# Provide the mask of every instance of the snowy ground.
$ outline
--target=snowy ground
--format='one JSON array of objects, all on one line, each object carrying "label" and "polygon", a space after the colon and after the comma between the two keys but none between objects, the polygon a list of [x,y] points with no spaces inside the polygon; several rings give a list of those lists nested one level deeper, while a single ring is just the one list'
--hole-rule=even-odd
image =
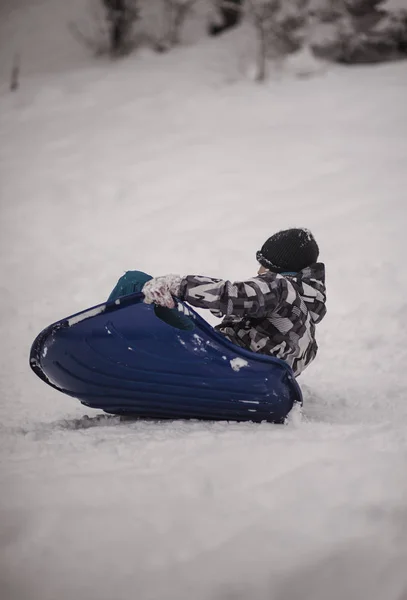
[{"label": "snowy ground", "polygon": [[[260,88],[233,70],[227,51],[219,55],[209,41],[195,48],[159,57],[149,54],[114,65],[100,63],[62,74],[33,74],[15,95],[4,90],[0,98],[1,226],[0,236],[2,369],[0,375],[1,403],[0,591],[2,600],[213,600],[405,600],[407,596],[407,339],[406,206],[407,167],[406,71],[403,63],[383,67],[321,70],[308,78],[297,78],[289,67]],[[254,253],[271,232],[294,224],[313,229],[327,267],[328,315],[319,328],[320,356],[300,380],[305,396],[305,418],[287,426],[186,422],[125,422],[95,413],[48,388],[30,372],[27,358],[32,339],[48,323],[104,300],[124,269],[140,268],[151,273],[199,273],[236,279],[252,275],[256,269]]]}]

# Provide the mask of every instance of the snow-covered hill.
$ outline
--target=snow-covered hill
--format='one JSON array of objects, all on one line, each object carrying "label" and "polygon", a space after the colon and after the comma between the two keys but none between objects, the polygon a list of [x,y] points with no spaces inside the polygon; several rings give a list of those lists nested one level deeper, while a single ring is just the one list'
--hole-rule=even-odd
[{"label": "snow-covered hill", "polygon": [[[262,88],[245,79],[227,52],[230,38],[159,56],[148,53],[112,65],[87,59],[62,73],[50,68],[34,69],[17,93],[0,96],[0,177],[1,209],[0,236],[2,368],[0,374],[1,406],[0,590],[3,600],[247,599],[270,600],[404,600],[407,596],[407,457],[406,242],[407,126],[405,107],[407,84],[404,63],[364,69],[317,68],[311,77],[297,78],[290,63]],[[307,226],[316,234],[327,269],[328,315],[319,328],[320,356],[300,379],[306,399],[304,420],[294,418],[289,426],[189,422],[167,423],[131,423],[94,413],[44,386],[29,370],[27,357],[33,337],[48,323],[105,299],[123,270],[137,268],[156,274],[192,272],[239,279],[256,272],[255,251],[271,232],[292,225]]]}]

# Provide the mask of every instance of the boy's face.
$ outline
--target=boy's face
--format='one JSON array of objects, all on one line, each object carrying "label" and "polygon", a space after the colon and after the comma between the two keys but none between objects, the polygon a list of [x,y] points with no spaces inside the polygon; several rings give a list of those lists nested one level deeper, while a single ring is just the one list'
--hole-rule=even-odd
[{"label": "boy's face", "polygon": [[269,271],[267,270],[269,269],[267,269],[262,265],[261,264],[258,270],[258,275],[261,275]]}]

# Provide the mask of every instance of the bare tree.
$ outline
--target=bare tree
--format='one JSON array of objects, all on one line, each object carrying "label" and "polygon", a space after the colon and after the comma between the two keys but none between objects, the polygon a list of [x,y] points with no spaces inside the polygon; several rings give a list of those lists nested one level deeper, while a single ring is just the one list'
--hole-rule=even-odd
[{"label": "bare tree", "polygon": [[129,49],[133,24],[138,18],[137,0],[102,0],[106,10],[106,17],[109,24],[110,50],[111,55],[115,57],[125,54]]},{"label": "bare tree", "polygon": [[198,0],[163,0],[164,16],[165,30],[161,45],[161,49],[164,50],[177,45],[180,43],[182,28],[187,17]]},{"label": "bare tree", "polygon": [[268,34],[273,22],[276,18],[276,14],[280,7],[280,0],[273,0],[265,2],[260,2],[253,0],[248,0],[248,6],[253,23],[256,31],[257,43],[257,54],[256,61],[257,67],[256,80],[259,82],[265,81],[267,74],[267,44]]},{"label": "bare tree", "polygon": [[15,91],[19,88],[20,74],[20,69],[21,63],[20,56],[17,52],[14,57],[10,76],[10,91]]},{"label": "bare tree", "polygon": [[302,43],[300,30],[306,28],[308,17],[308,0],[253,0],[247,0],[247,10],[254,26],[257,40],[256,75],[256,80],[260,82],[265,81],[267,74],[267,59],[280,57],[299,49]]}]

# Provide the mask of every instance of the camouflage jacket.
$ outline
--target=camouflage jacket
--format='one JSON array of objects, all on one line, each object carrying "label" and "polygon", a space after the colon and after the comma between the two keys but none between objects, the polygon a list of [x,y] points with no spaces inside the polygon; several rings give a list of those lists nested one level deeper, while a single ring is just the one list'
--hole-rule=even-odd
[{"label": "camouflage jacket", "polygon": [[222,323],[215,328],[237,345],[255,352],[274,356],[283,359],[292,367],[294,373],[297,377],[315,357],[318,347],[315,338],[315,325],[320,322],[326,313],[325,269],[323,263],[316,263],[295,274],[277,274],[269,272],[241,282],[232,282],[201,276],[188,275],[182,279],[179,297],[195,307],[210,309],[216,316],[224,317]]}]

